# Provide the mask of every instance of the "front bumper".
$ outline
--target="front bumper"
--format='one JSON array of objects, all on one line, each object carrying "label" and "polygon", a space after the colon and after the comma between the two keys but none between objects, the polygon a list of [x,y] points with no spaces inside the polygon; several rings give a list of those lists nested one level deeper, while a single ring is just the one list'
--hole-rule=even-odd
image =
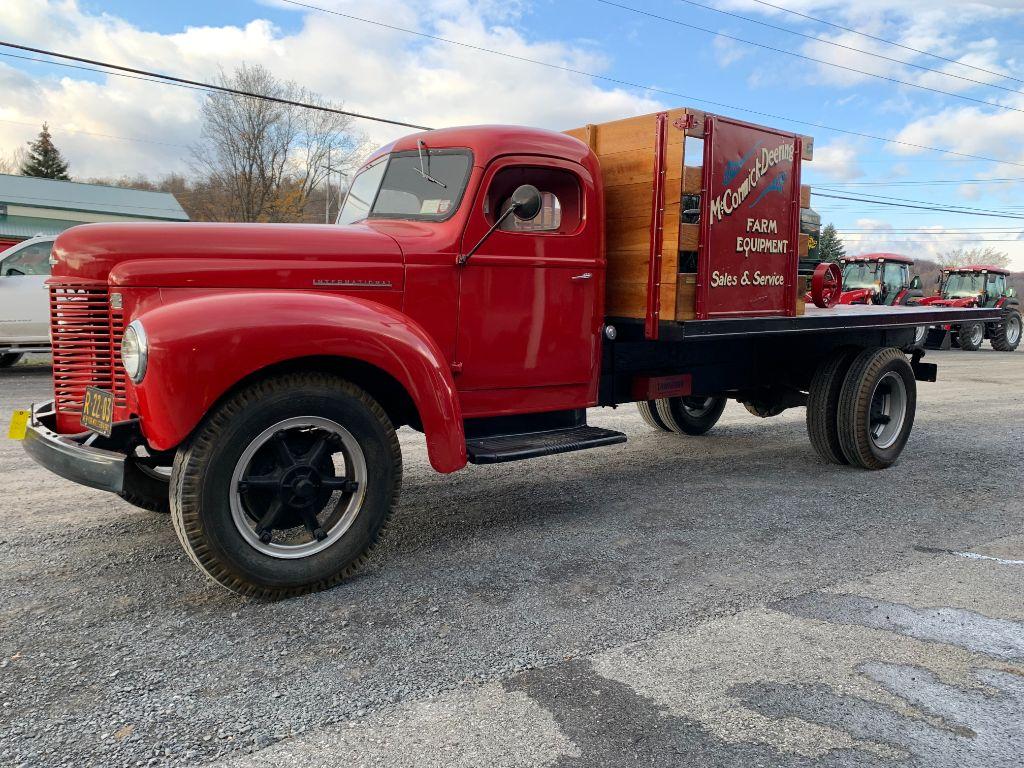
[{"label": "front bumper", "polygon": [[119,443],[124,444],[122,433],[114,432],[114,439],[106,439],[97,434],[89,432],[72,435],[58,434],[55,430],[56,415],[54,402],[33,405],[30,422],[23,443],[24,449],[32,459],[55,474],[83,485],[116,493],[123,491],[126,457],[125,453],[110,449]]}]

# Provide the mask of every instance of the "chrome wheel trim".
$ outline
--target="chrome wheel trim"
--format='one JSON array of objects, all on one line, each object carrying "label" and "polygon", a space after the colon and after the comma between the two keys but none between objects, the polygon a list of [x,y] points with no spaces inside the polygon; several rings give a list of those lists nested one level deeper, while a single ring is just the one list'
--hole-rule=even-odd
[{"label": "chrome wheel trim", "polygon": [[969,340],[971,344],[976,346],[982,344],[984,337],[984,328],[979,324],[975,324],[971,329]]},{"label": "chrome wheel trim", "polygon": [[[715,397],[707,397],[702,400],[698,398],[689,398],[685,397],[680,399],[680,404],[682,408],[687,414],[693,418],[701,418],[711,411],[715,403]],[[688,400],[696,403],[691,405]]]},{"label": "chrome wheel trim", "polygon": [[[908,398],[906,384],[898,373],[891,370],[880,378],[873,391],[869,408],[869,435],[872,442],[878,449],[887,449],[896,443],[906,419]],[[887,421],[879,421],[876,425],[875,420],[880,416],[886,417]]]},{"label": "chrome wheel trim", "polygon": [[[277,423],[261,432],[249,445],[239,458],[232,474],[230,489],[230,506],[233,522],[245,541],[256,550],[271,557],[282,559],[299,559],[312,556],[328,548],[341,539],[355,521],[363,505],[367,479],[367,467],[363,451],[353,435],[341,425],[330,419],[308,416],[290,418]],[[325,538],[294,545],[262,541],[256,533],[256,522],[246,510],[244,501],[238,487],[256,453],[280,432],[294,429],[320,429],[338,436],[341,440],[345,466],[345,475],[358,483],[358,487],[350,496],[341,510],[341,500],[330,510],[330,503],[318,512],[318,516],[328,509],[325,521],[330,521],[329,527],[324,528]]]},{"label": "chrome wheel trim", "polygon": [[915,331],[915,335],[914,340],[915,345],[920,345],[924,341],[927,334],[928,328],[927,326],[918,326]]},{"label": "chrome wheel trim", "polygon": [[1014,345],[1018,343],[1021,337],[1022,327],[1021,318],[1016,315],[1011,315],[1006,325],[1006,337],[1007,341],[1010,345]]}]

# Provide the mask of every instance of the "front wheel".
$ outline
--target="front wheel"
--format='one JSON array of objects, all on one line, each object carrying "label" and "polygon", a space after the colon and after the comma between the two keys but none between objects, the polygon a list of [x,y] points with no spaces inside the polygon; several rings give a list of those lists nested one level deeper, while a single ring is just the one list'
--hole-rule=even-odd
[{"label": "front wheel", "polygon": [[984,339],[984,325],[978,322],[960,324],[957,334],[958,343],[961,349],[967,351],[976,351],[980,348]]},{"label": "front wheel", "polygon": [[1011,310],[1005,314],[1001,323],[997,326],[992,335],[991,342],[993,349],[1000,351],[1012,352],[1020,345],[1022,334],[1022,318],[1020,312]]},{"label": "front wheel", "polygon": [[285,597],[330,588],[357,570],[378,541],[398,501],[402,472],[400,448],[393,427],[381,406],[359,387],[333,376],[305,372],[268,379],[240,391],[215,410],[176,456],[171,479],[171,511],[175,529],[188,555],[207,575],[228,589],[241,594],[269,598]]}]

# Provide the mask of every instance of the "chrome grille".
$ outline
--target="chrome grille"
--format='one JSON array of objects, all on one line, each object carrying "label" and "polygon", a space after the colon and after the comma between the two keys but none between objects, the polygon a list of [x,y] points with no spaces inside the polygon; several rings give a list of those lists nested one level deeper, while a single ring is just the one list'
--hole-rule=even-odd
[{"label": "chrome grille", "polygon": [[116,406],[125,406],[125,375],[120,362],[120,341],[123,330],[123,318],[119,311],[112,314],[109,308],[108,291],[103,287],[67,285],[50,285],[51,328],[53,348],[53,375],[56,408],[60,413],[80,413],[86,387],[93,386],[114,392]]}]

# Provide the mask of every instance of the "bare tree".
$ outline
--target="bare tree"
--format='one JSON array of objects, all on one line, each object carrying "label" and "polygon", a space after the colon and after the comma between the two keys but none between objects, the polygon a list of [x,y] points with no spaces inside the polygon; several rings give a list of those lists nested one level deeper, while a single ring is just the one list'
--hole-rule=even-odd
[{"label": "bare tree", "polygon": [[[203,129],[200,141],[191,148],[193,166],[203,202],[202,219],[252,221],[301,221],[311,192],[326,179],[328,158],[333,169],[353,167],[365,150],[366,139],[351,128],[352,118],[343,115],[225,93],[210,93],[202,108]],[[243,65],[229,77],[221,74],[218,82],[224,86],[253,93],[326,106],[336,106],[293,82],[281,82],[265,67]]]},{"label": "bare tree", "polygon": [[985,247],[967,248],[961,247],[946,251],[938,255],[936,259],[938,265],[943,268],[963,266],[971,266],[990,265],[1004,268],[1009,266],[1010,258],[1008,254],[991,247]]},{"label": "bare tree", "polygon": [[8,154],[4,155],[0,155],[0,174],[20,174],[20,169],[26,160],[27,152],[24,147],[19,147]]}]

